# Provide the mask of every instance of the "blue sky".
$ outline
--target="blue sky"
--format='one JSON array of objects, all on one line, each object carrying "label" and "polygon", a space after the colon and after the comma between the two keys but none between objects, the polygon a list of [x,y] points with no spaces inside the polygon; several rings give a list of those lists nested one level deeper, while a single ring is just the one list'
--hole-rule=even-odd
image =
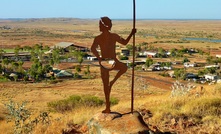
[{"label": "blue sky", "polygon": [[[132,19],[132,14],[133,0],[0,0],[0,18],[47,18],[60,17],[83,18],[99,18],[102,16],[108,16],[113,19]],[[136,0],[136,15],[138,19],[221,19],[221,0]]]}]

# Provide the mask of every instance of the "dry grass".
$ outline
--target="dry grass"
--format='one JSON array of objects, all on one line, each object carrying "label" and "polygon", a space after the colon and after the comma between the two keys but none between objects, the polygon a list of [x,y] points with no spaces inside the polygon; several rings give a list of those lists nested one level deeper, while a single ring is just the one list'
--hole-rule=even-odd
[{"label": "dry grass", "polygon": [[[151,86],[149,87],[149,91],[145,91],[136,90],[135,95],[134,110],[144,109],[148,109],[153,113],[153,117],[149,119],[149,124],[158,126],[160,129],[166,131],[169,127],[168,123],[170,125],[173,118],[180,118],[185,115],[190,120],[199,125],[190,127],[184,129],[192,132],[203,129],[211,133],[215,131],[217,127],[221,126],[220,117],[220,109],[216,109],[220,107],[220,90],[221,84],[209,86],[204,86],[205,90],[203,94],[199,97],[195,97],[195,90],[190,96],[175,98],[170,98],[170,91],[161,90]],[[57,100],[63,99],[75,94],[78,95],[90,94],[101,97],[103,96],[103,92],[101,89],[102,85],[100,82],[99,78],[97,79],[88,80],[70,81],[65,81],[61,83],[55,85],[51,85],[42,83],[36,84],[19,84],[19,88],[14,88],[16,83],[11,82],[7,84],[3,84],[5,88],[0,90],[1,97],[1,101],[6,103],[8,99],[12,99],[17,102],[21,102],[25,100],[29,102],[27,106],[30,108],[34,116],[41,111],[47,111],[47,103],[52,101]],[[94,114],[102,111],[104,107],[81,107],[72,111],[61,114],[50,112],[52,123],[48,126],[42,125],[38,125],[34,131],[34,133],[60,133],[69,123],[78,124],[86,124]],[[119,104],[112,107],[112,111],[116,111],[121,113],[125,113],[130,112],[130,93],[129,89],[121,90],[113,86],[112,96],[120,99]],[[4,111],[1,115],[5,118],[0,123],[0,130],[11,134],[13,128],[11,123],[6,123],[5,116],[5,108],[2,104],[0,108]],[[120,80],[124,81],[128,78],[125,76]],[[150,93],[148,92],[151,91],[156,93]],[[120,82],[116,84],[120,86]],[[194,89],[198,91],[198,88]],[[177,131],[181,131],[179,128]],[[220,132],[220,129],[216,130]]]},{"label": "dry grass", "polygon": [[153,117],[149,120],[149,124],[158,126],[160,129],[165,131],[168,130],[175,130],[169,127],[174,127],[172,123],[172,120],[176,118],[177,122],[185,117],[190,122],[195,124],[194,126],[185,128],[181,125],[180,126],[176,126],[176,131],[184,131],[188,130],[190,133],[194,133],[200,130],[201,132],[216,133],[220,133],[221,131],[220,126],[221,128],[221,108],[220,110],[221,104],[220,94],[216,94],[217,86],[220,87],[220,84],[217,85],[213,86],[206,86],[204,87],[206,91],[200,96],[196,96],[194,93],[193,95],[176,98],[170,98],[169,95],[170,94],[158,96],[153,96],[152,95],[150,99],[144,99],[139,101],[140,103],[141,108],[145,108],[151,110],[149,111],[153,112]]}]

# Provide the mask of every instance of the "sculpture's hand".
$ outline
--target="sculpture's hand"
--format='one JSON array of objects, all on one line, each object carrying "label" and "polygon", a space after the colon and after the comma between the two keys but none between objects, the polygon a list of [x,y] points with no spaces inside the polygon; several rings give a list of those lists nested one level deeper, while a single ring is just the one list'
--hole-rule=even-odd
[{"label": "sculpture's hand", "polygon": [[137,31],[137,29],[135,27],[133,30],[132,28],[131,34],[134,35]]}]

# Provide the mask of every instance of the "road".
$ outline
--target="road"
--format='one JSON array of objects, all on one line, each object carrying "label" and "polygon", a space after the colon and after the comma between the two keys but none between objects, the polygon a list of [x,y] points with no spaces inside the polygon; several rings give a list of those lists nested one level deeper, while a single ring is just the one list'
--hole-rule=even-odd
[{"label": "road", "polygon": [[[139,71],[135,71],[135,77],[139,79],[140,76],[140,78],[143,77],[141,78],[146,80],[144,81],[155,87],[162,89],[169,90],[171,89],[171,85],[173,84],[173,80],[172,82],[171,78],[166,79],[162,79],[158,78],[160,79],[154,77],[155,75],[154,76],[151,74],[147,72]],[[88,61],[83,63],[89,64],[95,66],[99,66],[97,62],[95,61]],[[132,77],[130,72],[131,70],[130,68],[126,73],[127,76]]]}]

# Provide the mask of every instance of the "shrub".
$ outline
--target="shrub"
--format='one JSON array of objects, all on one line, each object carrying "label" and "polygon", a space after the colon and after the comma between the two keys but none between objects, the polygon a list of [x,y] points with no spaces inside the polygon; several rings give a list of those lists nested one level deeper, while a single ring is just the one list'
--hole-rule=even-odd
[{"label": "shrub", "polygon": [[120,56],[120,60],[127,60],[130,59],[126,56]]},{"label": "shrub", "polygon": [[0,76],[0,82],[6,82],[10,80],[6,79],[8,78],[1,75]]},{"label": "shrub", "polygon": [[73,77],[76,79],[81,79],[83,77],[78,73],[77,72],[73,74],[75,75]]},{"label": "shrub", "polygon": [[189,91],[194,88],[196,87],[188,83],[186,84],[180,83],[179,81],[175,81],[171,87],[172,91],[171,92],[171,97],[177,97],[184,96],[190,93],[189,92]]},{"label": "shrub", "polygon": [[115,98],[111,98],[110,101],[111,105],[115,105],[119,103],[119,100]]},{"label": "shrub", "polygon": [[[57,112],[61,112],[61,113],[72,110],[76,108],[83,107],[81,106],[88,107],[96,107],[104,105],[105,102],[99,98],[95,96],[88,95],[82,96],[73,95],[66,99],[62,100],[61,100],[50,102],[46,105],[48,105],[48,107],[53,108],[51,109]],[[112,98],[110,99],[111,105],[115,105],[118,104],[119,100],[115,98]]]},{"label": "shrub", "polygon": [[22,102],[22,104],[19,104],[12,101],[11,101],[7,104],[5,104],[6,107],[8,111],[7,122],[14,122],[14,133],[16,134],[31,133],[35,126],[40,122],[44,124],[49,124],[50,122],[49,118],[49,114],[47,112],[43,112],[38,116],[33,119],[35,120],[30,120],[32,119],[30,110],[29,110],[25,107],[26,103],[27,102]]},{"label": "shrub", "polygon": [[104,101],[98,98],[99,97],[91,96],[85,96],[81,98],[81,101],[82,105],[89,106],[89,107],[96,106],[100,106],[104,104]]}]

